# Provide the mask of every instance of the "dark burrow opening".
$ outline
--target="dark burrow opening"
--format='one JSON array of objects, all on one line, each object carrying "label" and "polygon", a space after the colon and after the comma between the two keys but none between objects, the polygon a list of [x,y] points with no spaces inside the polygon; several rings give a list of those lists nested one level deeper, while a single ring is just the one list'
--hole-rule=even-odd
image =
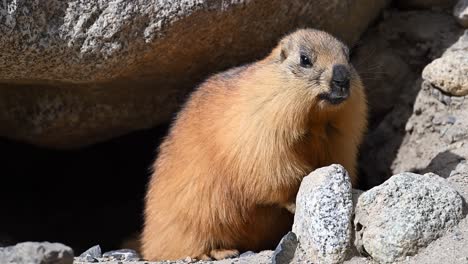
[{"label": "dark burrow opening", "polygon": [[41,241],[60,242],[71,246],[77,254],[96,244],[100,244],[104,251],[120,248],[123,241],[138,232],[142,224],[143,204],[146,186],[150,174],[150,170],[159,142],[166,133],[168,125],[137,132],[122,137],[81,149],[68,151],[47,149],[0,138],[0,151],[2,159],[2,181],[0,195],[2,201],[0,223],[0,247],[26,241]]}]

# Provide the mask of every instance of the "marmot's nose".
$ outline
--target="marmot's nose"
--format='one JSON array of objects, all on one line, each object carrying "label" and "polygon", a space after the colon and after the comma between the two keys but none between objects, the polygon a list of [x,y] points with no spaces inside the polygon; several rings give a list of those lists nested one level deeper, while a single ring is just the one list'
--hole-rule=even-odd
[{"label": "marmot's nose", "polygon": [[350,74],[348,70],[345,66],[341,64],[338,64],[333,66],[332,73],[332,78],[331,83],[332,81],[332,87],[340,88],[343,89],[349,89],[349,84]]}]

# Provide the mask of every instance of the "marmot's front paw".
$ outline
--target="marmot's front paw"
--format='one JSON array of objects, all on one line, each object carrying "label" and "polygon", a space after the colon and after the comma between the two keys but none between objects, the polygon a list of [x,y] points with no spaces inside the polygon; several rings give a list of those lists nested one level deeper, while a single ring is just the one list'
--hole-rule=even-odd
[{"label": "marmot's front paw", "polygon": [[214,260],[219,260],[229,258],[239,257],[239,251],[235,249],[215,249],[217,250],[212,250],[210,253],[211,258],[216,259]]},{"label": "marmot's front paw", "polygon": [[284,207],[285,208],[290,212],[293,214],[295,214],[296,206],[296,204],[294,203],[287,203],[289,204],[285,204]]}]

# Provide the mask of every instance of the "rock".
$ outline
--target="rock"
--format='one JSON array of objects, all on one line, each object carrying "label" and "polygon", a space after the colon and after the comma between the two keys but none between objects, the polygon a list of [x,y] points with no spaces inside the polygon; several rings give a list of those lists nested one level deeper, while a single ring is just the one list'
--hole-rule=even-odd
[{"label": "rock", "polygon": [[423,78],[428,81],[433,85],[442,90],[446,93],[457,96],[463,96],[468,94],[468,77],[466,73],[468,72],[468,52],[464,53],[460,52],[458,53],[451,53],[439,59],[435,60],[426,67],[423,72]]},{"label": "rock", "polygon": [[102,257],[102,254],[101,249],[99,245],[95,245],[84,252],[78,257],[81,261],[91,262],[95,262],[99,261],[97,259]]},{"label": "rock", "polygon": [[102,257],[108,261],[117,261],[115,260],[122,261],[137,261],[141,259],[141,257],[135,250],[129,249],[119,249],[121,250],[116,250],[107,252],[102,255]]},{"label": "rock", "polygon": [[356,233],[355,245],[361,253],[370,255],[376,261],[380,263],[392,263],[417,253],[419,248],[427,246],[430,242],[441,236],[447,229],[455,226],[463,217],[463,199],[449,184],[446,180],[432,173],[422,175],[411,173],[401,173],[392,177],[380,186],[375,187],[361,195],[356,208],[354,221]]},{"label": "rock", "polygon": [[273,254],[272,264],[286,264],[290,263],[294,256],[298,244],[297,237],[294,232],[288,232],[281,240],[278,245]]},{"label": "rock", "polygon": [[67,246],[59,243],[40,242],[25,242],[23,243],[19,243],[14,246],[0,248],[0,263],[23,264],[73,264],[73,253],[72,249]]},{"label": "rock", "polygon": [[385,0],[364,0],[311,2],[306,0],[283,1],[279,0],[265,2],[259,1],[231,0],[122,1],[74,0],[62,1],[52,0],[38,1],[16,0],[0,4],[0,48],[3,52],[0,58],[0,106],[1,136],[42,146],[57,148],[69,148],[80,147],[119,136],[136,130],[149,128],[169,121],[189,91],[207,76],[225,69],[255,60],[267,54],[275,43],[286,33],[300,27],[315,27],[328,31],[348,43],[354,43],[389,1]]},{"label": "rock", "polygon": [[293,227],[293,231],[297,236],[299,242],[298,249],[294,258],[296,262],[307,261],[322,263],[343,263],[350,246],[352,206],[351,183],[348,174],[342,166],[334,164],[330,166],[317,169],[303,179],[296,200],[296,210]]},{"label": "rock", "polygon": [[468,30],[466,30],[463,36],[461,36],[453,48],[449,48],[443,55],[441,58],[435,60],[425,67],[422,75],[423,79],[427,81],[436,87],[442,90],[446,93],[457,96],[463,96],[468,94]]},{"label": "rock", "polygon": [[458,0],[458,1],[454,8],[453,13],[453,14],[458,22],[459,22],[459,24],[466,28],[468,28],[468,0]]}]

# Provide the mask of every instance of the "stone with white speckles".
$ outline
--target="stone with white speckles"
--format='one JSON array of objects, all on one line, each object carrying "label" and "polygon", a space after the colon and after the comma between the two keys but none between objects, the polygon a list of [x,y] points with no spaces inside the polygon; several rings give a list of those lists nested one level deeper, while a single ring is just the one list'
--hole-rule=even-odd
[{"label": "stone with white speckles", "polygon": [[299,243],[298,250],[295,256],[295,262],[310,261],[314,263],[340,263],[344,261],[350,249],[352,208],[353,208],[351,183],[347,171],[340,165],[335,164],[330,166],[321,168],[316,170],[304,178],[298,193],[296,203],[296,211],[293,228],[293,231],[297,236]]}]

